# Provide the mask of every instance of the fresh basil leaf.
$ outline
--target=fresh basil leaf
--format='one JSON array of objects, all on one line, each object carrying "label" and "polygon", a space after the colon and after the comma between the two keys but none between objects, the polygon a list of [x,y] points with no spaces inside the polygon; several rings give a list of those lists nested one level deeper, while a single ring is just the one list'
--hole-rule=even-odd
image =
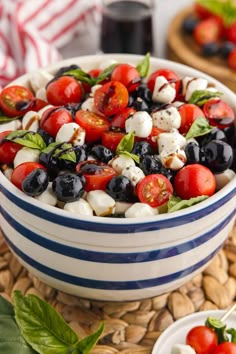
[{"label": "fresh basil leaf", "polygon": [[92,86],[96,84],[96,78],[93,77],[87,73],[80,69],[72,69],[74,70],[70,70],[63,73],[63,75],[68,75],[73,76],[76,80],[87,83],[88,85]]},{"label": "fresh basil leaf", "polygon": [[231,335],[231,340],[230,341],[234,343],[236,343],[236,329],[232,328],[230,328],[226,330],[226,334],[227,333]]},{"label": "fresh basil leaf", "polygon": [[196,204],[208,198],[208,196],[204,196],[206,195],[202,196],[191,198],[187,200],[183,200],[180,198],[175,196],[171,196],[167,204],[168,212],[169,213],[170,213],[187,208]]},{"label": "fresh basil leaf", "polygon": [[5,138],[6,140],[13,141],[26,147],[32,148],[34,149],[43,150],[46,146],[46,145],[42,137],[37,133],[32,132],[27,130],[19,130],[9,133]]},{"label": "fresh basil leaf", "polygon": [[121,140],[117,147],[116,152],[118,155],[121,152],[125,151],[127,152],[131,152],[133,148],[134,144],[134,132],[129,132],[131,133],[126,134]]},{"label": "fresh basil leaf", "polygon": [[131,153],[127,151],[120,151],[119,154],[122,154],[132,158],[138,165],[140,162],[140,157],[138,155]]},{"label": "fresh basil leaf", "polygon": [[187,140],[191,138],[192,138],[204,135],[210,133],[213,128],[209,123],[209,121],[204,117],[200,117],[195,120],[194,121],[191,126],[185,137],[186,137]]},{"label": "fresh basil leaf", "polygon": [[138,64],[137,64],[136,68],[139,73],[141,77],[146,77],[148,75],[150,67],[150,53],[147,53],[142,61]]},{"label": "fresh basil leaf", "polygon": [[197,3],[201,5],[212,13],[222,18],[224,23],[226,27],[231,25],[232,23],[236,21],[236,7],[232,0],[223,1],[215,0],[196,0]]},{"label": "fresh basil leaf", "polygon": [[205,325],[211,328],[215,331],[216,335],[217,335],[218,341],[219,344],[225,342],[229,341],[229,339],[227,335],[226,328],[227,327],[220,319],[211,317],[208,317],[205,323]]},{"label": "fresh basil leaf", "polygon": [[223,95],[223,93],[219,92],[220,91],[214,92],[207,90],[197,90],[195,91],[194,91],[190,98],[188,102],[192,104],[198,105],[199,106],[203,106],[206,102],[212,98],[219,97]]},{"label": "fresh basil leaf", "polygon": [[104,330],[104,325],[103,322],[95,332],[79,341],[77,345],[76,346],[78,350],[78,353],[85,354],[89,354],[91,350],[97,342]]},{"label": "fresh basil leaf", "polygon": [[9,354],[17,353],[18,354],[34,354],[36,353],[26,342],[21,334],[14,317],[15,314],[13,305],[1,296],[0,297],[0,353]]},{"label": "fresh basil leaf", "polygon": [[[74,353],[77,347],[78,341],[78,336],[72,329],[56,311],[51,305],[32,294],[25,296],[22,295],[20,291],[14,291],[14,304],[16,321],[24,338],[33,348],[35,350],[41,354],[63,354]],[[13,352],[11,353],[18,353],[17,351]]]},{"label": "fresh basil leaf", "polygon": [[46,147],[46,148],[42,150],[42,153],[48,154],[52,153],[53,156],[59,159],[62,159],[70,161],[75,163],[76,161],[76,154],[72,145],[73,144],[68,143],[54,142],[50,144]]},{"label": "fresh basil leaf", "polygon": [[95,79],[95,83],[97,84],[106,79],[110,76],[114,69],[114,68],[119,64],[116,63],[112,64],[101,72],[98,76],[97,78],[93,78]]},{"label": "fresh basil leaf", "polygon": [[1,111],[0,114],[0,124],[7,123],[17,119],[21,117],[20,116],[12,117],[5,116]]}]

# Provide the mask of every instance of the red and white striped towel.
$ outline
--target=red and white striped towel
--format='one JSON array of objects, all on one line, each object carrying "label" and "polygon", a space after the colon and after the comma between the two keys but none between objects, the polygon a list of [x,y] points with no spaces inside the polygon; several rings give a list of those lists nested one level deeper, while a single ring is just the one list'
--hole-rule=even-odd
[{"label": "red and white striped towel", "polygon": [[4,86],[18,76],[24,73],[50,64],[62,58],[59,49],[71,41],[74,35],[79,32],[85,30],[89,23],[97,21],[100,8],[100,0],[7,0],[0,0],[0,85]]}]

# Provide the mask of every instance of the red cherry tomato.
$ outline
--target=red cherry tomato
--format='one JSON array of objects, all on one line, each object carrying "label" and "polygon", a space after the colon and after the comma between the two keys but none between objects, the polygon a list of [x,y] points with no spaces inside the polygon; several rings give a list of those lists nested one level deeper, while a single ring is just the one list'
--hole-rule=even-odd
[{"label": "red cherry tomato", "polygon": [[163,68],[155,71],[150,75],[147,81],[147,85],[149,89],[153,92],[155,84],[155,81],[158,76],[164,76],[168,82],[175,83],[176,94],[177,93],[178,93],[180,89],[180,86],[181,82],[179,76],[173,71],[169,69]]},{"label": "red cherry tomato", "polygon": [[236,22],[233,22],[226,30],[226,34],[227,40],[233,42],[235,45],[236,43]]},{"label": "red cherry tomato", "polygon": [[103,145],[109,149],[113,151],[116,151],[116,149],[119,143],[125,135],[125,132],[115,131],[105,131],[107,132],[103,132],[102,137],[102,145]]},{"label": "red cherry tomato", "polygon": [[0,106],[4,113],[11,117],[20,116],[21,116],[29,110],[30,110],[33,105],[34,96],[32,92],[28,89],[27,88],[22,86],[14,85],[15,86],[10,86],[6,87],[1,91],[0,96]]},{"label": "red cherry tomato", "polygon": [[136,187],[137,195],[141,203],[146,203],[152,207],[157,207],[167,202],[172,194],[173,194],[173,187],[169,180],[164,175],[160,174],[151,174],[146,176],[142,179],[138,183]]},{"label": "red cherry tomato", "polygon": [[122,83],[128,90],[130,92],[134,91],[139,85],[141,78],[139,73],[135,67],[129,64],[118,64],[114,69],[111,76],[111,80],[118,81]]},{"label": "red cherry tomato", "polygon": [[53,105],[57,106],[64,105],[68,103],[77,103],[81,101],[83,95],[83,91],[81,85],[74,77],[68,76],[60,76],[54,80],[49,83],[46,89],[46,94],[48,102]]},{"label": "red cherry tomato", "polygon": [[11,181],[15,186],[21,190],[22,190],[22,184],[24,180],[33,170],[38,169],[42,169],[46,170],[46,168],[42,165],[40,163],[34,162],[24,162],[16,167],[13,171],[11,177]]},{"label": "red cherry tomato", "polygon": [[13,162],[14,159],[16,154],[22,147],[23,146],[19,144],[11,141],[8,141],[4,139],[8,134],[12,132],[13,131],[3,131],[5,132],[0,132],[0,163],[4,163],[8,164]]},{"label": "red cherry tomato", "polygon": [[31,109],[32,110],[36,112],[37,112],[43,108],[48,105],[48,102],[45,101],[38,98],[35,98],[33,101],[33,103]]},{"label": "red cherry tomato", "polygon": [[75,120],[80,126],[84,128],[86,132],[86,136],[85,139],[87,143],[90,143],[98,141],[101,137],[103,132],[108,130],[110,126],[110,123],[108,119],[103,116],[100,115],[92,112],[83,110],[80,110],[76,112]]},{"label": "red cherry tomato", "polygon": [[215,349],[212,354],[236,354],[236,343],[226,342],[219,344]]},{"label": "red cherry tomato", "polygon": [[216,126],[222,129],[226,127],[230,126],[235,119],[235,115],[234,112],[230,106],[224,101],[219,98],[213,98],[206,102],[204,106],[203,107],[203,111],[205,115],[205,116],[209,121],[211,125]]},{"label": "red cherry tomato", "polygon": [[213,17],[211,17],[201,21],[200,23],[196,25],[193,35],[195,40],[200,46],[204,45],[208,43],[216,42],[221,38],[223,29],[221,21],[218,20],[220,19]]},{"label": "red cherry tomato", "polygon": [[[101,69],[93,69],[89,71],[88,70],[88,74],[92,77],[95,78],[99,76],[102,71]],[[86,93],[89,93],[91,90],[91,86],[88,84],[84,82],[83,81],[82,86],[83,88]],[[99,84],[103,84],[108,81],[106,79],[101,82],[99,82]]]},{"label": "red cherry tomato", "polygon": [[136,113],[136,111],[135,109],[130,107],[126,107],[122,112],[117,114],[112,118],[111,122],[111,126],[113,127],[125,129],[125,121],[131,116],[135,113]]},{"label": "red cherry tomato", "polygon": [[194,327],[187,333],[186,342],[186,344],[190,345],[196,352],[198,354],[212,354],[218,343],[217,335],[216,334],[214,330],[209,327],[201,325]]},{"label": "red cherry tomato", "polygon": [[191,198],[205,195],[210,196],[214,194],[216,186],[215,178],[212,172],[206,167],[202,165],[198,164],[192,164],[185,166],[180,170],[177,173],[174,180],[174,185],[175,191],[178,196],[183,199],[189,199]]},{"label": "red cherry tomato", "polygon": [[73,122],[73,119],[71,114],[69,111],[62,107],[51,107],[44,111],[43,113],[40,122],[40,127],[44,130],[50,135],[55,138],[59,129],[61,128],[61,126],[67,123]]},{"label": "red cherry tomato", "polygon": [[231,69],[236,70],[236,48],[234,48],[230,53],[228,57],[228,64]]},{"label": "red cherry tomato", "polygon": [[79,163],[76,167],[76,172],[79,173],[83,175],[86,181],[85,187],[85,191],[88,192],[92,190],[105,190],[107,184],[111,179],[113,177],[116,175],[116,171],[111,167],[108,165],[99,162],[95,160],[91,160],[89,161],[85,161],[81,163]]},{"label": "red cherry tomato", "polygon": [[129,94],[127,89],[121,82],[117,81],[109,81],[109,82],[105,84],[101,87],[96,90],[94,96],[94,103],[97,110],[103,114],[107,116],[111,116],[116,114],[122,112],[127,105],[128,104]]},{"label": "red cherry tomato", "polygon": [[197,106],[193,104],[187,103],[182,105],[178,109],[181,116],[181,125],[179,129],[179,131],[182,135],[183,134],[187,133],[189,129],[194,121],[196,119],[200,117],[204,117],[204,112]]},{"label": "red cherry tomato", "polygon": [[199,18],[204,19],[208,18],[212,16],[212,13],[206,8],[202,5],[197,3],[194,3],[194,11],[197,15]]}]

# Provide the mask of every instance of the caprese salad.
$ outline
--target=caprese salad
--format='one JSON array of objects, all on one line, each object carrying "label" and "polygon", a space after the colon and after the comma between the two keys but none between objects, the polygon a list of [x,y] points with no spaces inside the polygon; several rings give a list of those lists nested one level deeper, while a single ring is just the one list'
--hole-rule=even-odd
[{"label": "caprese salad", "polygon": [[161,68],[149,74],[149,56],[148,53],[138,65],[107,61],[87,72],[75,64],[61,68],[53,74],[42,69],[30,75],[30,88],[19,85],[6,86],[0,93],[0,162],[1,170],[12,183],[23,192],[45,203],[62,208],[78,215],[88,215],[122,217],[131,217],[150,216],[165,212],[171,212],[191,206],[211,196],[235,176],[235,113],[219,91],[203,77],[182,77],[168,68]]}]

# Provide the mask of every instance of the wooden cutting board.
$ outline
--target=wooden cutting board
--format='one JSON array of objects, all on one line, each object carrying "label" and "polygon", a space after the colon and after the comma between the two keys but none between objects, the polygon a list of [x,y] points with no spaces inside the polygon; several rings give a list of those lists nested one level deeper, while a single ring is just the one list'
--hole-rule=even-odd
[{"label": "wooden cutting board", "polygon": [[194,13],[193,7],[188,7],[183,10],[176,15],[171,22],[168,30],[167,37],[167,55],[168,59],[188,65],[206,73],[214,77],[236,92],[236,71],[231,70],[228,66],[227,61],[218,57],[219,56],[208,58],[202,56],[200,47],[195,43],[191,35],[188,35],[183,32],[182,27],[183,22],[186,17]]}]

